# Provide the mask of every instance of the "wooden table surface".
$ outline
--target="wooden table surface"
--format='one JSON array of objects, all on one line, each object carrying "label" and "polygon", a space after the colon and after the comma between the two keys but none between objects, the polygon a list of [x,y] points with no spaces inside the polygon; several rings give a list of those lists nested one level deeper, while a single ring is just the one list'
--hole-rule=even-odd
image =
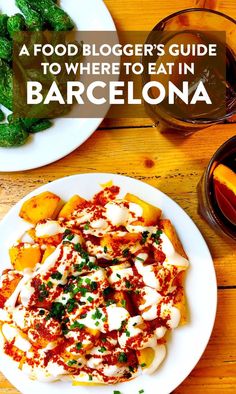
[{"label": "wooden table surface", "polygon": [[[106,119],[98,131],[76,151],[60,161],[40,169],[18,173],[0,173],[0,217],[2,218],[13,205],[26,194],[43,184],[61,177],[73,174],[91,172],[111,172],[130,176],[148,183],[166,193],[184,208],[200,229],[208,244],[213,256],[218,282],[218,310],[214,329],[210,341],[202,358],[189,376],[175,391],[176,394],[224,393],[236,393],[236,387],[236,252],[235,243],[221,238],[209,227],[197,213],[197,198],[196,187],[210,158],[217,148],[227,139],[236,134],[236,125],[222,125],[198,132],[188,138],[183,138],[177,135],[162,135],[158,129],[152,127],[151,121],[147,119],[140,119],[110,120]],[[149,30],[162,18],[173,12],[194,5],[192,0],[169,1],[165,0],[105,0],[112,14],[118,29],[137,30]],[[219,2],[218,9],[236,18],[236,0],[224,0]],[[0,394],[16,394],[17,390],[0,374]]]}]

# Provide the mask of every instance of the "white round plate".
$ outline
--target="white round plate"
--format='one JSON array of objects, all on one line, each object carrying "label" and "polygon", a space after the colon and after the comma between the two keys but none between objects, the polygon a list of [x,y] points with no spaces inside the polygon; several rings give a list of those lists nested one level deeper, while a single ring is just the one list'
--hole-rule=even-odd
[{"label": "white round plate", "polygon": [[[31,134],[27,143],[21,147],[11,148],[0,148],[0,172],[10,172],[27,170],[40,167],[51,163],[65,156],[73,151],[89,138],[102,122],[102,118],[62,118],[53,120],[54,124],[52,128],[36,134]],[[75,23],[77,30],[84,31],[115,31],[116,29],[111,16],[103,1],[104,0],[61,0],[60,3],[62,8],[71,16]],[[15,5],[15,0],[0,0],[0,12],[10,15],[20,11]]]},{"label": "white round plate", "polygon": [[177,328],[173,333],[167,345],[168,350],[166,359],[156,373],[150,376],[144,375],[129,382],[114,386],[93,386],[87,387],[81,386],[73,387],[69,382],[43,383],[29,380],[23,373],[12,366],[12,361],[0,355],[0,369],[10,382],[23,394],[76,394],[113,394],[113,390],[118,390],[123,394],[137,394],[142,388],[146,394],[169,394],[187,377],[200,358],[207,344],[211,334],[215,318],[217,299],[217,290],[215,273],[211,255],[203,238],[196,226],[186,213],[169,197],[153,187],[134,179],[112,174],[99,174],[94,173],[71,176],[57,180],[41,187],[31,193],[13,207],[0,224],[1,242],[1,255],[2,269],[9,267],[8,247],[20,236],[27,226],[23,220],[19,218],[18,214],[24,200],[41,192],[48,190],[57,194],[64,200],[68,200],[73,194],[78,194],[85,198],[89,199],[101,189],[100,185],[112,180],[114,184],[121,187],[121,196],[128,192],[135,194],[145,201],[162,208],[164,217],[169,218],[173,223],[179,235],[190,261],[190,267],[188,271],[185,288],[187,295],[189,314],[189,321],[186,326]]}]

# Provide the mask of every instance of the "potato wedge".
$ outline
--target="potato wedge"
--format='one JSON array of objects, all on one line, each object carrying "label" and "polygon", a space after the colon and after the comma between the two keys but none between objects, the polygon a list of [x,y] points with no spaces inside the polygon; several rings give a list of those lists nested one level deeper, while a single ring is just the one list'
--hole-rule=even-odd
[{"label": "potato wedge", "polygon": [[115,291],[115,292],[112,298],[116,301],[117,306],[125,308],[130,314],[132,316],[136,315],[135,314],[134,311],[135,313],[134,307],[128,295],[125,291]]},{"label": "potato wedge", "polygon": [[181,242],[176,232],[174,227],[169,219],[161,219],[159,223],[165,234],[169,239],[171,241],[174,248],[178,254],[187,259],[188,259]]},{"label": "potato wedge", "polygon": [[58,196],[50,192],[44,192],[36,196],[30,198],[29,200],[25,201],[20,211],[19,216],[23,219],[33,224],[37,224],[40,221],[46,219],[51,219],[56,217],[59,208],[59,204],[61,200]]},{"label": "potato wedge", "polygon": [[60,212],[58,216],[58,217],[66,219],[69,219],[75,210],[78,209],[79,206],[86,201],[86,200],[81,197],[78,195],[73,195],[69,200],[64,206]]},{"label": "potato wedge", "polygon": [[47,258],[48,257],[55,251],[56,247],[52,245],[48,244],[50,245],[47,245],[45,251],[43,255],[42,260],[41,262],[44,263]]},{"label": "potato wedge", "polygon": [[148,368],[152,363],[154,359],[155,355],[155,353],[153,349],[149,347],[142,349],[138,351],[137,352],[137,356],[139,364],[142,368]]},{"label": "potato wedge", "polygon": [[141,234],[135,233],[128,233],[123,236],[122,237],[109,234],[104,235],[101,239],[99,244],[103,247],[107,247],[108,251],[112,251],[114,249],[120,249],[120,251],[121,251],[141,240],[142,237]]},{"label": "potato wedge", "polygon": [[181,314],[180,324],[181,326],[186,324],[188,320],[188,312],[187,303],[183,287],[179,287],[178,290],[175,301],[174,306],[179,309],[179,310]]},{"label": "potato wedge", "polygon": [[12,295],[21,279],[21,275],[19,274],[18,274],[12,279],[11,279],[3,281],[3,282],[0,289],[0,308],[3,308],[5,303],[10,297]]},{"label": "potato wedge", "polygon": [[13,246],[9,249],[10,260],[11,260],[12,265],[16,270],[21,271],[27,268],[31,268],[33,269],[36,265],[38,263],[41,261],[41,250],[39,245],[33,245],[20,243],[19,245]]},{"label": "potato wedge", "polygon": [[135,203],[142,207],[143,211],[143,215],[142,216],[144,220],[137,223],[138,224],[145,225],[149,226],[157,224],[160,218],[162,213],[161,209],[150,204],[142,200],[138,197],[132,194],[128,193],[127,193],[124,198],[127,201]]}]

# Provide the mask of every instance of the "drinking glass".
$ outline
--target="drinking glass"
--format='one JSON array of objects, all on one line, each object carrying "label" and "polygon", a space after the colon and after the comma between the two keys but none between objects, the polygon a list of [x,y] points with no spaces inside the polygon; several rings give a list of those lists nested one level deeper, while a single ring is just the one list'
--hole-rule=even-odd
[{"label": "drinking glass", "polygon": [[[188,41],[187,35],[184,39],[184,34],[193,34],[193,42],[197,41],[201,37],[201,33],[208,34],[211,39],[217,43],[219,42],[219,32],[225,32],[226,43],[218,43],[224,46],[224,58],[222,58],[222,64],[226,64],[226,70],[225,74],[221,79],[223,82],[225,95],[219,95],[219,107],[225,108],[224,112],[215,112],[214,117],[210,112],[206,112],[204,117],[197,114],[193,115],[191,111],[187,111],[188,116],[180,116],[176,115],[176,111],[171,112],[170,106],[158,105],[152,105],[145,102],[146,111],[156,124],[164,131],[168,130],[172,131],[176,131],[182,134],[188,134],[198,130],[215,124],[224,122],[231,118],[236,112],[236,21],[232,18],[218,11],[201,8],[193,8],[180,11],[168,16],[157,24],[149,35],[146,42],[148,44],[158,44],[157,39],[158,35],[155,33],[160,32],[160,37],[163,32],[169,33],[173,32],[173,34],[179,33],[183,37],[183,41]],[[146,84],[152,78],[146,73],[143,74],[143,84]],[[150,60],[143,58],[142,60],[144,65]],[[198,110],[197,106],[192,106],[193,112]],[[204,0],[195,0],[199,3],[202,4]],[[165,76],[161,76],[160,81],[165,80]],[[158,56],[155,60],[158,62]]]}]

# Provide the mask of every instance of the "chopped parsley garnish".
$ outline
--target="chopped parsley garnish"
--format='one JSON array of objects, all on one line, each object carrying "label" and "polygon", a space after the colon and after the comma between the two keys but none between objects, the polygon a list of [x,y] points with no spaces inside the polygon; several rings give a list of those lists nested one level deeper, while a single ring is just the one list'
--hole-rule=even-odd
[{"label": "chopped parsley garnish", "polygon": [[131,366],[127,367],[129,368],[129,371],[133,373],[134,372],[134,368]]},{"label": "chopped parsley garnish", "polygon": [[73,311],[77,304],[77,302],[74,298],[70,298],[72,299],[69,299],[66,305],[66,306],[68,313],[71,313]]},{"label": "chopped parsley garnish", "polygon": [[87,314],[88,313],[84,313],[80,315],[81,320],[82,319],[86,318]]},{"label": "chopped parsley garnish", "polygon": [[96,320],[94,319],[100,319],[103,315],[99,310],[97,307],[96,310],[94,314],[92,315],[92,319]]},{"label": "chopped parsley garnish", "polygon": [[139,389],[139,394],[143,394],[144,392],[144,390],[142,388],[140,391]]},{"label": "chopped parsley garnish", "polygon": [[116,258],[114,258],[111,263],[114,264],[118,264],[119,262],[120,261]]},{"label": "chopped parsley garnish", "polygon": [[107,342],[107,340],[104,336],[103,338],[101,338],[102,343],[103,342]]},{"label": "chopped parsley garnish", "polygon": [[77,350],[81,350],[81,349],[83,346],[82,342],[78,342],[76,345]]},{"label": "chopped parsley garnish", "polygon": [[90,223],[91,222],[87,222],[84,226],[84,230],[89,230],[89,229],[90,225],[89,227]]},{"label": "chopped parsley garnish", "polygon": [[119,329],[117,330],[121,331],[125,325],[126,324],[126,320],[123,320],[121,323],[121,325]]},{"label": "chopped parsley garnish", "polygon": [[93,380],[93,376],[91,375],[89,375],[89,381],[92,381]]},{"label": "chopped parsley garnish", "polygon": [[130,337],[131,334],[130,333],[127,329],[125,332],[125,333],[127,337]]},{"label": "chopped parsley garnish", "polygon": [[159,239],[162,233],[162,230],[157,230],[156,233],[152,234],[151,237],[155,242],[155,243],[159,244],[160,240]]},{"label": "chopped parsley garnish", "polygon": [[56,271],[51,274],[51,278],[57,280],[61,280],[63,275],[58,271]]},{"label": "chopped parsley garnish", "polygon": [[94,298],[90,296],[86,299],[90,302],[93,302]]},{"label": "chopped parsley garnish", "polygon": [[90,285],[92,291],[96,291],[98,287],[97,283],[94,281],[92,281]]},{"label": "chopped parsley garnish", "polygon": [[104,296],[108,296],[112,290],[110,287],[107,287],[107,288],[103,290],[103,294]]},{"label": "chopped parsley garnish", "polygon": [[121,304],[125,309],[126,305],[126,300],[124,299],[121,300]]},{"label": "chopped parsley garnish", "polygon": [[115,303],[115,301],[111,299],[110,299],[106,301],[106,306],[109,306]]},{"label": "chopped parsley garnish", "polygon": [[68,242],[69,241],[73,240],[74,236],[74,234],[69,234],[67,237]]},{"label": "chopped parsley garnish", "polygon": [[135,294],[140,294],[140,290],[135,290]]},{"label": "chopped parsley garnish", "polygon": [[86,326],[85,325],[80,323],[81,322],[76,321],[70,326],[70,330],[71,328],[72,330],[76,328],[82,329]]},{"label": "chopped parsley garnish", "polygon": [[70,360],[69,362],[68,360],[68,364],[67,362],[68,366],[72,366],[78,363],[77,362],[76,360]]},{"label": "chopped parsley garnish", "polygon": [[125,353],[123,352],[121,352],[118,357],[118,361],[121,362],[127,362],[127,357]]},{"label": "chopped parsley garnish", "polygon": [[85,280],[86,284],[90,285],[91,281],[91,279],[90,278],[86,278]]},{"label": "chopped parsley garnish", "polygon": [[127,248],[122,251],[122,255],[125,257],[128,257],[129,255],[129,248]]},{"label": "chopped parsley garnish", "polygon": [[39,285],[38,290],[39,291],[38,296],[38,300],[41,302],[43,302],[48,295],[49,294],[47,288],[46,290],[46,286],[43,282],[43,284]]},{"label": "chopped parsley garnish", "polygon": [[97,327],[99,326],[99,322],[98,320],[95,324],[96,328]]},{"label": "chopped parsley garnish", "polygon": [[75,285],[72,283],[68,283],[70,284],[66,284],[63,288],[63,292],[65,293],[69,293],[73,292]]},{"label": "chopped parsley garnish", "polygon": [[147,367],[146,366],[146,363],[142,363],[141,366],[143,368]]},{"label": "chopped parsley garnish", "polygon": [[100,267],[91,261],[90,260],[87,264],[87,265],[90,270],[95,269],[93,270],[98,270],[99,268]]},{"label": "chopped parsley garnish", "polygon": [[128,288],[128,290],[131,286],[131,285],[130,281],[126,280],[125,283],[126,288]]},{"label": "chopped parsley garnish", "polygon": [[149,231],[144,231],[142,234],[142,238],[140,242],[141,245],[145,244],[147,240],[149,233]]},{"label": "chopped parsley garnish", "polygon": [[104,253],[107,253],[108,248],[106,247],[108,246],[104,246]]},{"label": "chopped parsley garnish", "polygon": [[71,235],[71,230],[67,229],[66,229],[63,235],[63,239],[66,238],[70,233]]},{"label": "chopped parsley garnish", "polygon": [[74,270],[80,272],[81,272],[85,265],[85,262],[81,262],[80,264],[75,264],[74,266]]},{"label": "chopped parsley garnish", "polygon": [[47,284],[48,287],[51,288],[53,287],[53,284],[50,280]]},{"label": "chopped parsley garnish", "polygon": [[144,262],[144,259],[141,258],[137,256],[134,258],[139,261]]},{"label": "chopped parsley garnish", "polygon": [[48,318],[53,318],[57,320],[61,320],[65,312],[65,307],[62,303],[58,302],[53,302],[51,307],[50,314],[49,312]]},{"label": "chopped parsley garnish", "polygon": [[107,349],[103,346],[99,349],[98,350],[99,352],[104,353]]},{"label": "chopped parsley garnish", "polygon": [[81,272],[86,265],[91,271],[92,269],[96,270],[99,268],[95,263],[89,260],[89,255],[82,247],[80,243],[76,243],[78,244],[74,244],[74,250],[75,250],[79,253],[82,258],[82,262],[80,264],[76,264],[74,265],[74,269],[79,272]]},{"label": "chopped parsley garnish", "polygon": [[112,392],[114,393],[112,394],[121,394],[121,392],[116,390]]},{"label": "chopped parsley garnish", "polygon": [[83,297],[87,295],[85,294],[89,291],[88,290],[87,288],[82,286],[78,286],[78,287],[74,289],[72,293],[75,295],[80,292]]},{"label": "chopped parsley garnish", "polygon": [[116,272],[116,276],[120,279],[121,279],[121,275],[117,273]]},{"label": "chopped parsley garnish", "polygon": [[61,325],[61,327],[63,335],[67,335],[69,331],[66,325],[66,323],[64,320]]}]

